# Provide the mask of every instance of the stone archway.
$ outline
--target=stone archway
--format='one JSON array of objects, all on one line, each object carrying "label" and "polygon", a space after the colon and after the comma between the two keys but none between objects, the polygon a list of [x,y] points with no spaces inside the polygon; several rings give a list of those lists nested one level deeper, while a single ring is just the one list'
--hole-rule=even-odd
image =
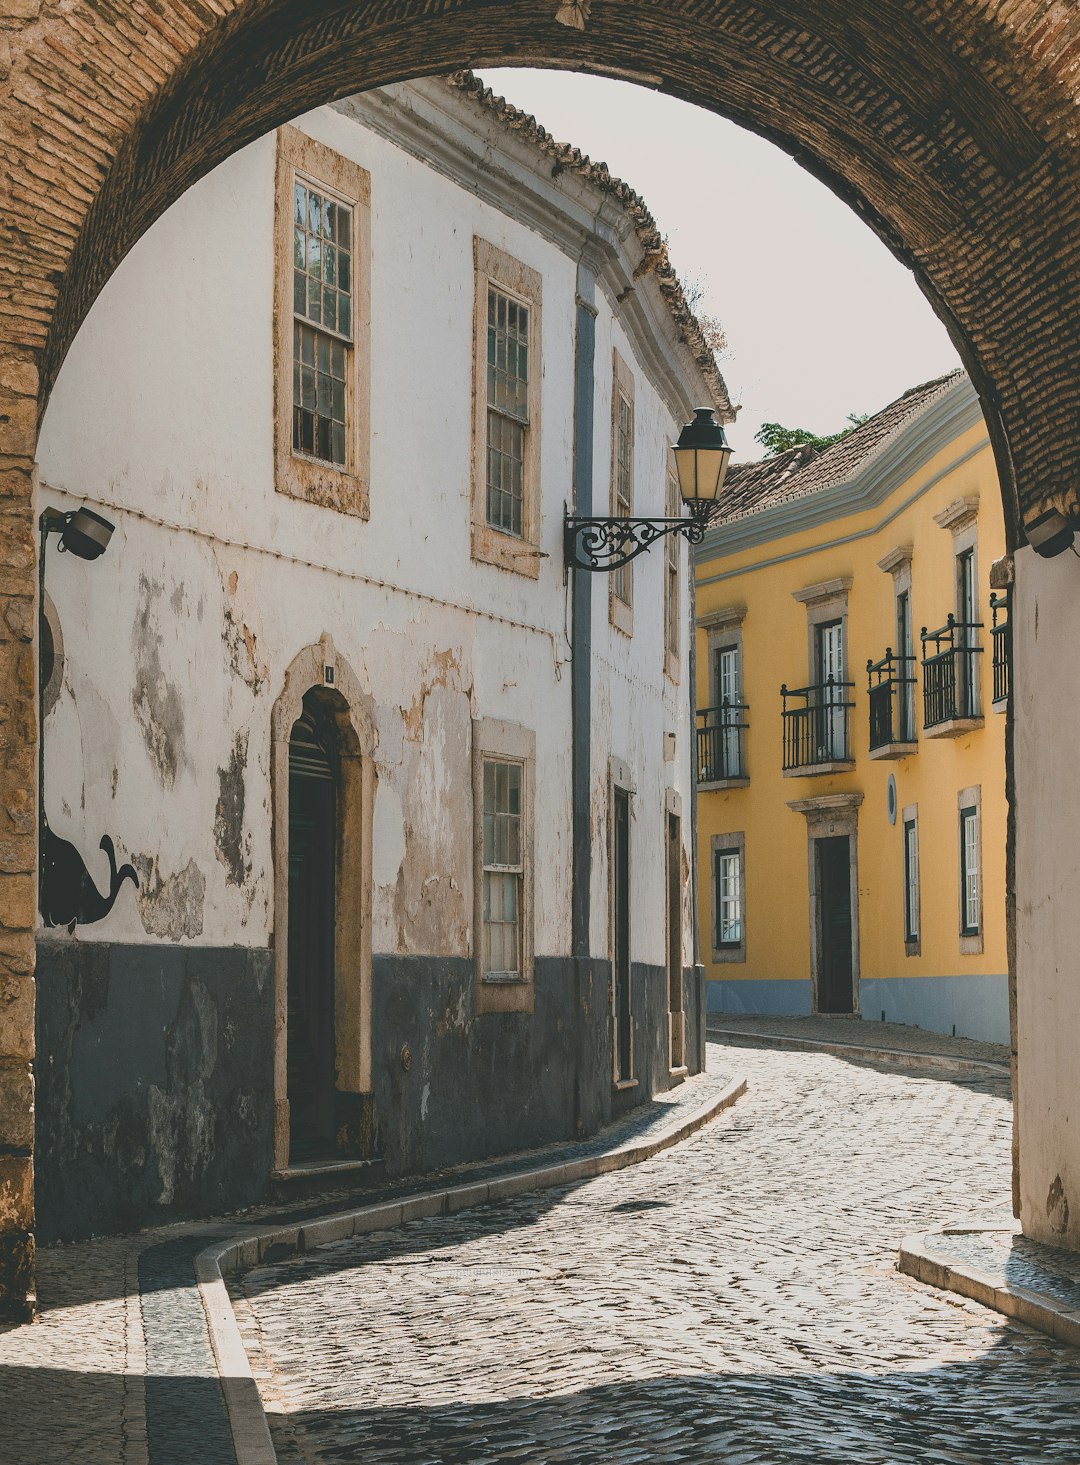
[{"label": "stone archway", "polygon": [[303,712],[305,694],[318,688],[336,724],[340,769],[337,821],[337,891],[334,945],[335,953],[334,1041],[339,1130],[352,1151],[369,1139],[371,1079],[372,840],[377,734],[369,703],[351,666],[336,650],[328,633],[317,644],[304,649],[291,662],[271,717],[271,772],[273,811],[275,997],[274,1002],[274,1160],[277,1170],[286,1170],[290,1159],[290,1130],[287,1073],[289,881],[289,755],[291,731]]},{"label": "stone archway", "polygon": [[38,422],[60,362],[95,296],[132,243],[184,190],[236,148],[300,111],[369,86],[460,66],[532,62],[629,77],[723,113],[779,143],[849,203],[913,271],[949,327],[980,394],[995,448],[1011,539],[1022,538],[1021,521],[1045,504],[1074,505],[1073,443],[1080,405],[1074,321],[1080,297],[1080,146],[1073,121],[1080,84],[1080,10],[1048,0],[708,0],[432,0],[421,9],[393,0],[21,0],[0,19],[0,561],[4,568],[0,647],[0,1297],[17,1310],[30,1285],[32,1261],[32,1094],[36,749],[32,468]]}]

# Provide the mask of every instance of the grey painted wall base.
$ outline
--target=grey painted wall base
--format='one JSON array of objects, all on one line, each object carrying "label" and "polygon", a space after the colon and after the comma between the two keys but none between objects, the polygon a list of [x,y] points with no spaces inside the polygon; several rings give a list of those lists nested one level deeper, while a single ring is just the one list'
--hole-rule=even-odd
[{"label": "grey painted wall base", "polygon": [[36,1146],[36,1196],[39,1240],[46,1242],[128,1229],[170,1217],[206,1214],[259,1200],[266,1193],[273,1133],[273,972],[270,952],[258,949],[136,945],[41,939],[38,943]]},{"label": "grey painted wall base", "polygon": [[860,984],[860,1005],[864,1020],[879,1019],[883,1010],[886,1021],[910,1024],[932,1031],[948,1034],[955,1028],[956,1035],[1007,1045],[1010,1041],[1008,1001],[1008,979],[1006,975],[959,974],[950,976],[876,979],[863,979]]},{"label": "grey painted wall base", "polygon": [[[265,1198],[273,1162],[273,957],[268,950],[98,943],[58,938],[38,942],[37,1195],[40,1239],[51,1242],[237,1208]],[[631,973],[636,1087],[614,1089],[610,970],[607,961],[536,958],[534,1013],[474,1015],[472,961],[378,955],[372,969],[372,1041],[375,1150],[392,1176],[414,1173],[593,1133],[610,1119],[670,1086],[666,970],[636,963]],[[687,1066],[693,1074],[704,1066],[703,1000],[700,975],[691,967],[684,972]],[[412,1056],[407,1069],[400,1056],[406,1044]]]},{"label": "grey painted wall base", "polygon": [[809,980],[714,980],[706,981],[706,1002],[708,1014],[803,1016],[811,1014],[811,985]]},{"label": "grey painted wall base", "polygon": [[[1003,1044],[1009,1044],[1008,981],[1005,975],[962,974],[940,977],[863,978],[859,984],[860,1011],[864,1020],[880,1020],[883,1010],[886,1021],[906,1024],[949,1035],[955,1026],[956,1035]],[[710,980],[705,983],[708,1015],[804,1016],[811,1013],[811,986],[808,980]]]}]

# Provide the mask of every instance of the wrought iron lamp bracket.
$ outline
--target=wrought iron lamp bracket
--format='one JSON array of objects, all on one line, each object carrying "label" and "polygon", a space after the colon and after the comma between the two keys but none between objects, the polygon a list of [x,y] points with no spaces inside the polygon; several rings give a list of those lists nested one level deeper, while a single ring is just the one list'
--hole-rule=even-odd
[{"label": "wrought iron lamp bracket", "polygon": [[700,544],[718,505],[712,503],[690,508],[689,517],[667,518],[598,517],[580,518],[564,513],[564,555],[567,568],[606,572],[617,570],[651,548],[657,540],[671,534],[682,533],[691,544]]}]

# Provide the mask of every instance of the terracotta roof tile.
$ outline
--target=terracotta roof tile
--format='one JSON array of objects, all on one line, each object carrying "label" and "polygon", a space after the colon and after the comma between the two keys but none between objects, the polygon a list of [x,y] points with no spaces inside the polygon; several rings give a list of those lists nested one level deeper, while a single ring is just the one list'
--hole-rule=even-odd
[{"label": "terracotta roof tile", "polygon": [[700,324],[687,303],[682,286],[669,259],[667,246],[645,201],[625,182],[611,174],[605,163],[595,163],[577,147],[559,142],[530,115],[498,96],[472,71],[459,71],[445,78],[448,85],[482,107],[504,127],[522,137],[553,163],[553,173],[573,172],[616,200],[629,216],[644,254],[634,276],[651,273],[679,332],[711,391],[714,407],[728,423],[734,420],[737,409],[733,406],[713,352],[706,341]]},{"label": "terracotta roof tile", "polygon": [[716,522],[729,523],[834,486],[849,479],[873,461],[917,415],[959,381],[963,373],[959,370],[912,388],[828,448],[818,451],[806,444],[754,463],[732,462],[723,491],[724,507]]}]

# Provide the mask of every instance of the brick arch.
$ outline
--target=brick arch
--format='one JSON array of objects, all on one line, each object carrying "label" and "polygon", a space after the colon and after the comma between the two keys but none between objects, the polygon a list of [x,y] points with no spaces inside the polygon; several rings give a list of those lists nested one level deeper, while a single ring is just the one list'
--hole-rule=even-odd
[{"label": "brick arch", "polygon": [[[38,422],[58,367],[93,299],[130,246],[181,192],[236,148],[292,115],[362,87],[460,66],[511,62],[560,65],[634,77],[729,116],[781,144],[848,202],[907,264],[946,321],[984,401],[1014,538],[1022,511],[1073,496],[1073,440],[1080,415],[1080,376],[1073,322],[1080,300],[1080,147],[1072,123],[1080,84],[1080,9],[1052,0],[588,0],[129,0],[17,0],[0,20],[0,666],[0,997],[0,1306],[26,1293],[32,1255],[32,1125],[27,1118],[33,1029],[34,683],[32,464]],[[722,160],[704,159],[700,186],[723,187]]]}]

